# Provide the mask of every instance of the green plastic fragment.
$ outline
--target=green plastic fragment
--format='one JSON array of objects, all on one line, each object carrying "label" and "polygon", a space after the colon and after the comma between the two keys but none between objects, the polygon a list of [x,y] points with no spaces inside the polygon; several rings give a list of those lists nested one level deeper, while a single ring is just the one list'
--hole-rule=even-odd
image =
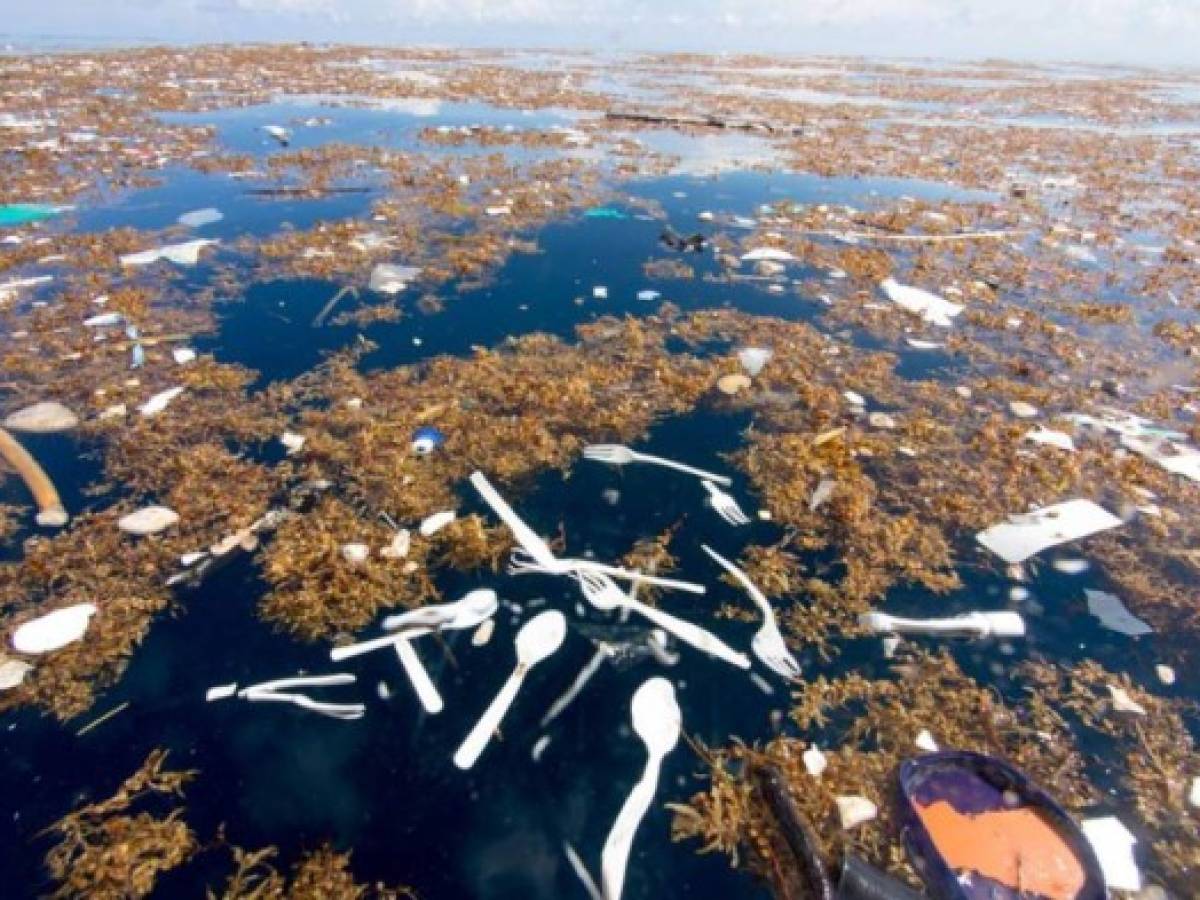
[{"label": "green plastic fragment", "polygon": [[28,203],[0,204],[0,226],[16,226],[51,218],[60,214],[64,211],[64,207],[42,204]]},{"label": "green plastic fragment", "polygon": [[585,218],[608,219],[624,219],[628,216],[622,211],[612,207],[595,207],[587,210],[584,214]]}]

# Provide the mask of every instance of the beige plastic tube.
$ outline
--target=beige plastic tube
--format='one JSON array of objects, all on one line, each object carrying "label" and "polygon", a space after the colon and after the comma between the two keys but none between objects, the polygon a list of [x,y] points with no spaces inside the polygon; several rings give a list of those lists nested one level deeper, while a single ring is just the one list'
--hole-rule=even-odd
[{"label": "beige plastic tube", "polygon": [[69,518],[54,484],[38,463],[18,441],[6,429],[0,428],[0,455],[14,468],[24,481],[34,498],[39,510],[36,520],[39,525],[46,527],[60,527],[66,524]]}]

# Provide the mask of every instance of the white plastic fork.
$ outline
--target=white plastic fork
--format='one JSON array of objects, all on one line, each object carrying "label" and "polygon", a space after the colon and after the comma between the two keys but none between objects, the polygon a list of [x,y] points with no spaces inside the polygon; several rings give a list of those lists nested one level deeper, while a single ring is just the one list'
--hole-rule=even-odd
[{"label": "white plastic fork", "polygon": [[543,564],[519,547],[510,554],[509,574],[514,575],[534,573],[561,575],[569,575],[576,571],[592,571],[637,584],[645,584],[699,594],[707,593],[704,585],[649,575],[636,571],[577,558],[556,558],[551,565]]},{"label": "white plastic fork", "polygon": [[801,667],[784,642],[768,599],[751,581],[744,571],[706,545],[701,545],[705,552],[740,583],[763,614],[764,621],[752,640],[751,649],[763,664],[785,678],[794,679],[801,677]]},{"label": "white plastic fork", "polygon": [[585,597],[590,604],[603,611],[625,608],[646,618],[685,643],[742,669],[750,669],[750,662],[746,655],[735,651],[714,635],[698,626],[645,604],[628,595],[606,575],[597,572],[577,571],[573,574],[580,585]]},{"label": "white plastic fork", "polygon": [[284,693],[279,689],[306,687],[324,687],[353,684],[356,680],[355,675],[344,673],[322,676],[304,676],[274,680],[250,686],[238,692],[238,697],[251,702],[286,702],[332,718],[347,720],[360,719],[365,713],[365,705],[328,703],[317,701],[303,694]]},{"label": "white plastic fork", "polygon": [[709,501],[712,508],[728,523],[735,526],[749,525],[750,521],[733,497],[720,489],[709,480],[701,481],[709,495]]},{"label": "white plastic fork", "polygon": [[583,459],[615,465],[625,465],[630,463],[639,462],[668,468],[727,486],[732,483],[730,478],[660,457],[635,451],[623,445],[613,444],[586,445],[583,450]]},{"label": "white plastic fork", "polygon": [[1008,611],[985,612],[975,611],[953,617],[930,619],[917,619],[898,617],[880,612],[865,613],[860,618],[860,623],[872,632],[890,634],[913,634],[988,637],[1022,637],[1026,634],[1025,622],[1019,613]]}]

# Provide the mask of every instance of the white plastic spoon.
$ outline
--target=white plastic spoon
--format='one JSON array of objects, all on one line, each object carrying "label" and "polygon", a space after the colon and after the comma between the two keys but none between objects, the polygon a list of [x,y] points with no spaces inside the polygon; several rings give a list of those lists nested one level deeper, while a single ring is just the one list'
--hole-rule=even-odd
[{"label": "white plastic spoon", "polygon": [[555,652],[561,646],[566,634],[566,621],[562,613],[552,610],[541,613],[523,625],[516,637],[517,665],[512,674],[453,757],[454,765],[464,770],[472,767],[487,745],[513,701],[529,669]]},{"label": "white plastic spoon", "polygon": [[681,715],[672,685],[663,677],[654,677],[645,682],[635,693],[631,704],[633,727],[647,748],[648,757],[642,777],[629,794],[606,840],[602,854],[602,883],[604,900],[619,900],[634,835],[653,799],[663,758],[677,745],[681,727]]}]

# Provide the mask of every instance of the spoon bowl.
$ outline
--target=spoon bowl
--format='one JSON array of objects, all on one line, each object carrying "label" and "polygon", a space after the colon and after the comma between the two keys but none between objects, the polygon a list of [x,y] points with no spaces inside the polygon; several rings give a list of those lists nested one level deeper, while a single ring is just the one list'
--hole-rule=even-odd
[{"label": "spoon bowl", "polygon": [[515,640],[518,662],[520,666],[531,667],[556,652],[565,639],[567,626],[565,618],[561,612],[551,610],[542,613],[525,623],[519,631]]},{"label": "spoon bowl", "polygon": [[679,740],[682,716],[671,683],[663,677],[653,677],[646,681],[634,694],[631,705],[633,727],[651,755],[663,756],[674,749]]}]

